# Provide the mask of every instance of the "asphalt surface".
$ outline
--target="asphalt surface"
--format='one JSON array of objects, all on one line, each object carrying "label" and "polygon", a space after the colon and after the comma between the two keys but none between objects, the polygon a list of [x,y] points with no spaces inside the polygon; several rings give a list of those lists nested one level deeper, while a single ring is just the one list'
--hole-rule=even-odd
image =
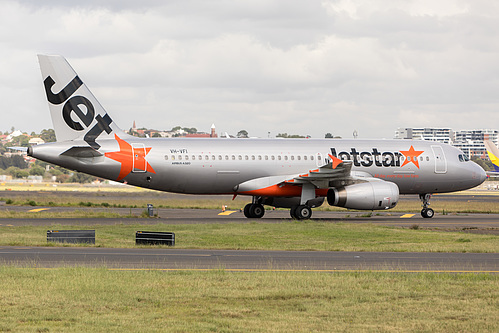
[{"label": "asphalt surface", "polygon": [[[0,262],[27,267],[88,266],[97,267],[103,266],[113,269],[133,269],[190,270],[221,269],[239,271],[318,271],[323,272],[346,271],[447,272],[486,272],[499,273],[499,253],[396,253],[293,251],[243,251],[164,249],[109,249],[86,247],[5,247],[0,247]],[[277,223],[290,220],[288,210],[275,210],[267,211],[263,219],[246,219],[241,211],[227,211],[223,213],[219,210],[181,209],[155,209],[158,218],[44,218],[44,212],[101,211],[111,211],[125,215],[130,213],[139,216],[145,209],[78,207],[36,207],[3,205],[0,209],[33,212],[33,218],[10,218],[0,219],[0,231],[4,228],[27,225],[79,225],[83,226],[133,224],[148,225],[161,223],[168,224],[229,223],[249,223],[256,221],[263,223]],[[435,230],[458,231],[499,235],[499,214],[454,214],[444,215],[437,213],[433,219],[424,219],[418,214],[407,214],[387,211],[373,212],[325,212],[313,210],[313,220],[328,223],[349,223],[356,224],[367,223],[377,225],[411,228],[415,227]],[[497,202],[499,197],[495,195],[465,196],[458,195],[440,195],[437,200],[464,201],[475,200]],[[415,200],[412,196],[401,200]]]},{"label": "asphalt surface", "polygon": [[392,253],[358,252],[258,251],[159,249],[125,249],[58,247],[0,247],[0,261],[7,264],[31,267],[85,266],[96,267],[107,267],[113,269],[150,269],[173,270],[193,270],[222,269],[230,271],[312,271],[324,272],[347,271],[444,272],[458,273],[463,272],[476,272],[499,273],[499,254],[453,253]]},{"label": "asphalt surface", "polygon": [[[223,216],[221,210],[193,209],[155,209],[154,211],[160,217],[154,218],[43,218],[44,212],[72,212],[76,208],[66,207],[45,207],[13,206],[2,206],[0,209],[8,209],[14,211],[23,211],[28,212],[33,211],[33,218],[6,218],[0,219],[0,227],[28,225],[112,225],[123,224],[142,224],[146,225],[162,223],[167,224],[194,224],[217,223],[249,223],[255,221],[266,223],[279,223],[290,219],[289,212],[285,210],[273,210],[267,211],[262,219],[247,219],[241,211],[226,211]],[[432,219],[423,219],[419,213],[410,214],[385,211],[377,212],[336,212],[314,211],[312,220],[328,223],[366,223],[378,225],[411,228],[415,227],[439,230],[463,231],[476,233],[499,234],[499,214],[454,214],[442,215],[438,213]],[[79,211],[104,211],[116,212],[125,215],[130,213],[130,208],[86,208],[80,207]],[[132,214],[139,215],[143,212],[143,208],[132,209]]]}]

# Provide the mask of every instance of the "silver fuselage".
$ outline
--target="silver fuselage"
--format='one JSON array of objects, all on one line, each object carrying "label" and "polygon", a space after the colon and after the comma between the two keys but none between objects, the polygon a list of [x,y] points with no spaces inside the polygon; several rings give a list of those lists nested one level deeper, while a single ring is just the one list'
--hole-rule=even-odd
[{"label": "silver fuselage", "polygon": [[[118,161],[105,154],[121,151],[117,140],[108,139],[99,141],[101,156],[79,157],[60,155],[71,147],[88,145],[83,141],[69,141],[45,144],[33,147],[31,153],[33,157],[70,169],[83,172],[107,179],[120,181],[133,185],[162,191],[193,194],[223,194],[236,193],[237,185],[253,179],[281,175],[293,175],[307,172],[327,164],[330,153],[341,159],[353,161],[352,175],[359,174],[395,183],[399,188],[401,194],[441,193],[469,189],[482,183],[486,177],[484,170],[474,162],[459,160],[461,151],[449,145],[426,141],[398,140],[354,140],[332,139],[247,139],[139,138],[128,136],[124,140],[132,147],[136,160]],[[418,153],[417,161],[408,161],[403,152],[407,153],[411,148]],[[123,170],[125,163],[130,172]]]}]

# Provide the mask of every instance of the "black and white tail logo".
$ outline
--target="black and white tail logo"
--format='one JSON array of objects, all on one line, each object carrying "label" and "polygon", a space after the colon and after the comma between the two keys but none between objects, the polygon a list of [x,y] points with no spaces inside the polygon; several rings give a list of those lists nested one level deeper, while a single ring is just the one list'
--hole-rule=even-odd
[{"label": "black and white tail logo", "polygon": [[[105,131],[108,135],[113,131],[110,127],[112,120],[107,113],[103,117],[99,114],[95,115],[95,110],[93,105],[90,100],[83,96],[72,96],[83,83],[79,77],[77,76],[70,82],[59,92],[54,94],[51,89],[56,82],[49,75],[44,81],[45,91],[49,102],[55,105],[59,105],[65,103],[62,109],[62,115],[65,122],[70,128],[76,131],[84,131],[88,129],[95,119],[96,121],[95,125],[86,132],[84,139],[89,145],[95,149],[99,149],[101,146],[95,140]],[[75,115],[78,121],[73,120],[72,114]]]}]

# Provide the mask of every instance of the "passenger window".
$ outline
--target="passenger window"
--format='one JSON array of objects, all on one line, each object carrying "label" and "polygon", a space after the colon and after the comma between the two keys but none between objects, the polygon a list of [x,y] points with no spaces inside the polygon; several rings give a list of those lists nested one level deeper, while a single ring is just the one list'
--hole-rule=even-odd
[{"label": "passenger window", "polygon": [[428,155],[426,158],[427,162],[428,161],[430,160]]},{"label": "passenger window", "polygon": [[235,160],[235,155],[233,155],[231,156],[232,160]]},{"label": "passenger window", "polygon": [[209,156],[207,155],[205,155],[205,160],[209,160]]},{"label": "passenger window", "polygon": [[212,155],[212,160],[215,160],[215,155]]},{"label": "passenger window", "polygon": [[187,155],[185,155],[185,160],[189,160],[189,156]]},{"label": "passenger window", "polygon": [[253,154],[251,157],[252,160],[255,160],[255,156]]},{"label": "passenger window", "polygon": [[178,157],[179,160],[182,160],[182,156],[180,154]]},{"label": "passenger window", "polygon": [[314,161],[312,160],[314,160],[314,156],[312,154],[310,157],[310,160]]},{"label": "passenger window", "polygon": [[423,161],[423,156],[420,156],[420,161]]},{"label": "passenger window", "polygon": [[195,160],[195,155],[192,155],[192,160]]},{"label": "passenger window", "polygon": [[297,156],[297,160],[301,160],[301,157],[299,156]]},{"label": "passenger window", "polygon": [[222,156],[220,154],[218,157],[219,160],[222,160]]},{"label": "passenger window", "polygon": [[166,154],[164,157],[165,160],[168,160],[169,158]]},{"label": "passenger window", "polygon": [[292,155],[291,158],[291,160],[294,160],[294,155]]},{"label": "passenger window", "polygon": [[281,160],[281,158],[282,158],[279,154],[277,158],[279,159],[277,160]]},{"label": "passenger window", "polygon": [[273,154],[271,157],[272,160],[275,160],[275,156]]},{"label": "passenger window", "polygon": [[288,161],[286,160],[288,160],[288,156],[284,156],[284,160]]},{"label": "passenger window", "polygon": [[258,160],[262,160],[262,156],[260,154],[258,157]]},{"label": "passenger window", "polygon": [[199,160],[202,160],[202,156],[200,154],[198,157]]},{"label": "passenger window", "polygon": [[267,154],[266,156],[265,154],[265,160],[268,160],[269,159]]},{"label": "passenger window", "polygon": [[238,158],[240,160],[242,160],[242,155],[239,155]]},{"label": "passenger window", "polygon": [[248,155],[245,155],[245,160],[249,160],[249,159]]},{"label": "passenger window", "polygon": [[307,160],[307,156],[305,154],[304,158],[305,162]]},{"label": "passenger window", "polygon": [[227,155],[225,155],[225,160],[229,160],[229,156]]},{"label": "passenger window", "polygon": [[171,157],[171,160],[175,160],[175,156],[173,154]]}]

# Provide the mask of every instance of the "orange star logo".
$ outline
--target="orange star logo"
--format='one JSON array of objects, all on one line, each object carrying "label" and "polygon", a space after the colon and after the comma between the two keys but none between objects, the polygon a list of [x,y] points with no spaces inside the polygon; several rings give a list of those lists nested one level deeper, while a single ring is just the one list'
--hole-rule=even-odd
[{"label": "orange star logo", "polygon": [[413,146],[411,145],[410,149],[407,151],[400,151],[405,157],[406,158],[404,162],[401,167],[402,167],[411,162],[419,169],[419,167],[418,156],[422,154],[425,151],[415,151]]},{"label": "orange star logo", "polygon": [[105,156],[114,160],[121,163],[121,168],[117,180],[121,180],[133,171],[148,171],[154,173],[156,172],[154,170],[145,158],[150,151],[152,147],[144,148],[142,147],[138,148],[134,147],[125,141],[120,138],[115,134],[115,138],[119,145],[120,150],[115,152],[109,152],[105,153]]}]

